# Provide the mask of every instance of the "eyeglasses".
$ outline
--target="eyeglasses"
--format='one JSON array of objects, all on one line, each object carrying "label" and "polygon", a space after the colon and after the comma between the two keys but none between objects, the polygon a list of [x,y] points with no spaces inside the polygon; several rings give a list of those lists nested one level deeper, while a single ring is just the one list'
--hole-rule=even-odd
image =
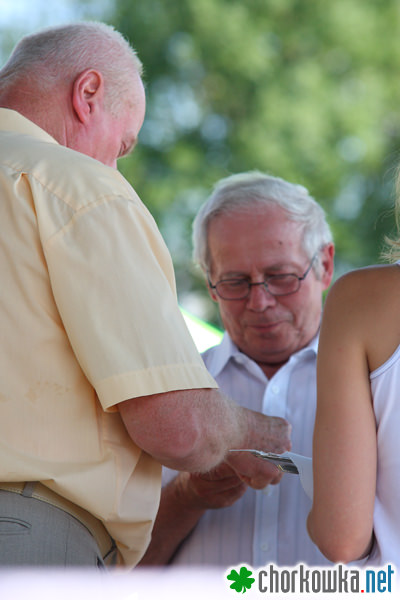
[{"label": "eyeglasses", "polygon": [[299,290],[301,282],[304,280],[310,271],[316,257],[317,253],[313,256],[308,267],[301,277],[293,273],[272,275],[265,278],[263,282],[259,282],[253,283],[247,279],[243,278],[236,278],[221,280],[213,285],[208,277],[208,281],[210,288],[214,290],[219,297],[226,300],[240,300],[248,297],[252,287],[262,285],[272,296],[283,296],[293,294]]}]

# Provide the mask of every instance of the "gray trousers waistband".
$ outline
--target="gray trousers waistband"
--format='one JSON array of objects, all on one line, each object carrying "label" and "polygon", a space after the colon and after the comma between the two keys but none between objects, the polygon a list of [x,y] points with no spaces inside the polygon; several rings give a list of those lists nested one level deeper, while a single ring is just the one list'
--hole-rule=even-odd
[{"label": "gray trousers waistband", "polygon": [[32,497],[35,485],[28,482],[21,493],[17,493],[0,490],[0,566],[91,566],[95,567],[104,566],[104,562],[95,539],[84,525],[71,515],[55,506]]}]

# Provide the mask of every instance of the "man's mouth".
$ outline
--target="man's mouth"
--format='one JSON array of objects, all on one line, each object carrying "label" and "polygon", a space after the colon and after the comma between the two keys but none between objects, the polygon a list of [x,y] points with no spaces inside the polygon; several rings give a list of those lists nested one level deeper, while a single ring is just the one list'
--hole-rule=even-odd
[{"label": "man's mouth", "polygon": [[263,330],[271,330],[282,324],[284,322],[283,318],[278,320],[272,321],[266,321],[251,323],[247,323],[247,327],[258,330],[262,331]]}]

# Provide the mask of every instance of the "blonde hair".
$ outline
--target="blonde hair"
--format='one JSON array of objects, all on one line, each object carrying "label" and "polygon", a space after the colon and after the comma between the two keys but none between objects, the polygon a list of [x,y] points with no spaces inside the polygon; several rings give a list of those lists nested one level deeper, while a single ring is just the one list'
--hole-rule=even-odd
[{"label": "blonde hair", "polygon": [[385,246],[381,254],[381,258],[389,263],[393,263],[400,259],[400,164],[397,168],[395,191],[396,191],[394,209],[395,224],[397,233],[397,235],[393,237],[385,235],[384,240]]}]

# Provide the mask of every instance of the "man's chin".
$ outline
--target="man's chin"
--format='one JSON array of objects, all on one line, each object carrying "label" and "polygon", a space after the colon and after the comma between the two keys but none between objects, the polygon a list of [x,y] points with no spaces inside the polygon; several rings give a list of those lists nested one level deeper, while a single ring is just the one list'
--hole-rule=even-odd
[{"label": "man's chin", "polygon": [[265,336],[258,336],[257,339],[253,337],[249,344],[249,340],[240,350],[258,363],[270,364],[271,366],[285,364],[295,350],[290,348],[287,343],[284,346],[278,339],[274,344],[274,340]]}]

